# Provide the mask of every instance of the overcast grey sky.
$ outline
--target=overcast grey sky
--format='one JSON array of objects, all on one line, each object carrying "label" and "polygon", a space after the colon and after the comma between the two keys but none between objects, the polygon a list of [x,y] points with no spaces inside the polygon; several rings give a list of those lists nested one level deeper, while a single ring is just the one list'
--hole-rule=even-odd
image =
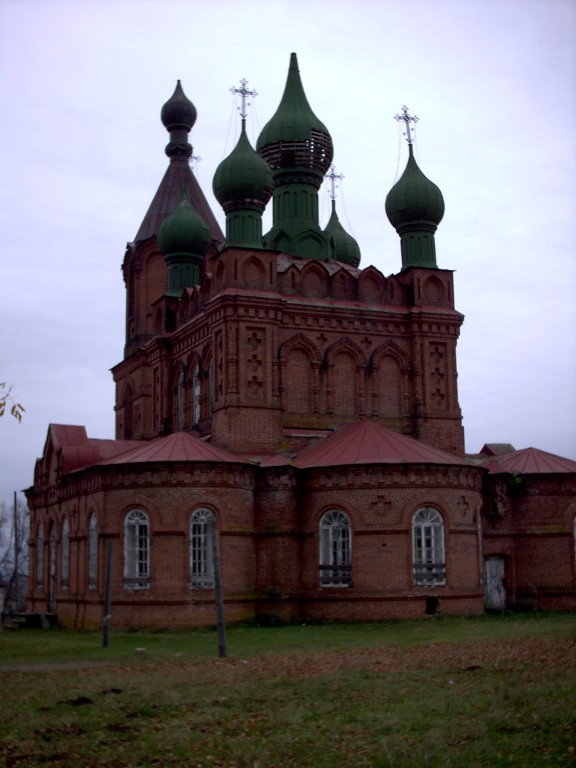
[{"label": "overcast grey sky", "polygon": [[[114,437],[114,389],[109,369],[122,358],[124,335],[124,289],[120,269],[126,242],[133,239],[168,163],[163,151],[169,137],[158,117],[178,78],[199,112],[190,139],[198,156],[197,176],[221,223],[224,217],[210,190],[217,164],[231,151],[239,128],[231,87],[245,77],[258,92],[248,123],[252,143],[277,106],[284,87],[291,51],[297,52],[304,86],[313,110],[332,133],[337,171],[344,174],[337,203],[343,225],[359,240],[363,267],[373,264],[386,275],[400,271],[400,244],[384,213],[384,199],[408,159],[394,116],[405,103],[418,118],[415,154],[422,169],[443,191],[447,210],[436,237],[439,267],[455,270],[456,307],[466,316],[458,346],[459,389],[468,451],[477,452],[485,442],[510,442],[517,448],[535,446],[576,460],[576,4],[571,0],[271,0],[247,2],[208,0],[0,0],[0,169],[2,381],[9,380],[27,410],[22,424],[5,417],[0,423],[0,501],[33,483],[34,460],[41,455],[49,422],[83,424],[91,437]],[[329,217],[329,199],[323,188],[320,206],[322,227]]]}]

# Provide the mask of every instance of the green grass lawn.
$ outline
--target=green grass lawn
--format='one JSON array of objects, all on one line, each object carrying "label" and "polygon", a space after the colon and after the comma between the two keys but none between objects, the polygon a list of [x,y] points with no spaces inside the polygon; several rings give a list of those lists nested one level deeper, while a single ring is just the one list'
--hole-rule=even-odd
[{"label": "green grass lawn", "polygon": [[102,649],[99,634],[70,632],[59,629],[0,632],[0,763],[9,766],[247,766],[371,767],[388,766],[576,766],[576,614],[537,614],[461,618],[433,617],[415,621],[366,624],[289,626],[273,628],[237,627],[228,630],[230,658],[217,659],[217,632],[208,629],[185,632],[112,632],[109,649]]}]

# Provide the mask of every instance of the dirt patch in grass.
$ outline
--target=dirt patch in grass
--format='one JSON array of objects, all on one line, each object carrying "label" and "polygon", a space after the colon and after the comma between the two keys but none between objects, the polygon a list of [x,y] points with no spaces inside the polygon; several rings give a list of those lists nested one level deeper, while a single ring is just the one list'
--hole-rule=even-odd
[{"label": "dirt patch in grass", "polygon": [[[506,642],[500,641],[468,642],[462,645],[439,643],[400,649],[389,645],[379,648],[337,650],[305,654],[268,654],[247,658],[205,659],[199,660],[180,658],[168,661],[157,661],[143,657],[138,669],[164,666],[168,669],[177,669],[181,673],[184,667],[194,667],[194,682],[227,682],[236,677],[252,677],[305,679],[340,671],[356,669],[371,669],[377,671],[394,671],[406,669],[452,669],[470,672],[486,669],[502,669],[524,665],[541,669],[554,669],[566,664],[573,667],[576,657],[576,639],[529,639]],[[118,667],[126,670],[131,667],[110,661],[73,661],[66,662],[1,665],[0,672],[57,672]]]},{"label": "dirt patch in grass", "polygon": [[[371,670],[381,672],[407,670],[435,670],[439,668],[470,673],[484,669],[493,670],[518,669],[525,666],[541,670],[562,668],[566,665],[573,666],[576,658],[576,640],[528,640],[508,642],[492,642],[484,641],[457,646],[445,643],[404,649],[388,646],[376,649],[350,649],[322,652],[304,656],[300,654],[268,655],[246,659],[217,659],[210,661],[203,660],[201,664],[184,660],[177,665],[180,671],[189,666],[194,667],[194,682],[199,683],[230,682],[237,678],[294,679],[308,679],[334,673],[355,670]],[[174,667],[173,663],[166,663],[166,667]]]}]

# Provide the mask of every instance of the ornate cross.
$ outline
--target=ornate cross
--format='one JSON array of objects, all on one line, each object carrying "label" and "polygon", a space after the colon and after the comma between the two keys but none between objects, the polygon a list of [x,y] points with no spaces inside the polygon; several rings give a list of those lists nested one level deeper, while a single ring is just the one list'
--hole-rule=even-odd
[{"label": "ornate cross", "polygon": [[235,95],[240,93],[241,99],[241,104],[240,111],[241,117],[244,121],[247,116],[246,107],[250,105],[247,101],[248,96],[255,98],[258,94],[256,90],[248,90],[247,88],[248,80],[244,78],[240,80],[240,89],[233,86],[228,90]]},{"label": "ornate cross", "polygon": [[398,122],[403,121],[405,128],[404,135],[406,136],[407,142],[410,146],[413,142],[413,137],[411,131],[410,123],[416,124],[419,119],[417,116],[411,116],[408,111],[408,107],[404,105],[401,109],[402,114],[396,114],[395,118]]},{"label": "ornate cross", "polygon": [[336,180],[340,181],[344,179],[344,175],[336,173],[335,165],[332,165],[329,173],[324,177],[330,180],[331,185],[330,190],[330,196],[331,200],[335,200],[336,196],[336,192],[335,191],[337,187]]}]

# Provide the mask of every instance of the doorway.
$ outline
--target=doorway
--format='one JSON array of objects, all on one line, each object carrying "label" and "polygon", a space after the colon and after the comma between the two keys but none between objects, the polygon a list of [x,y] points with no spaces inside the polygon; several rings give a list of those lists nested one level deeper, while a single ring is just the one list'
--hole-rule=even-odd
[{"label": "doorway", "polygon": [[485,561],[485,609],[501,611],[506,608],[506,594],[505,581],[506,573],[505,558],[502,556],[488,556]]}]

